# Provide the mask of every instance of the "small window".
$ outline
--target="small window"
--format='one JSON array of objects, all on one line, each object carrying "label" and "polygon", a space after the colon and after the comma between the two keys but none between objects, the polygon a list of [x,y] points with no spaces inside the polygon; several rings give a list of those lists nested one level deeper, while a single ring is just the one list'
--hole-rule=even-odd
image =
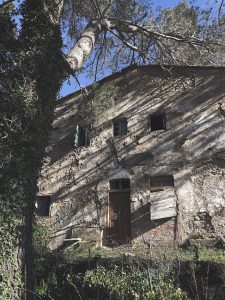
[{"label": "small window", "polygon": [[128,179],[114,179],[116,180],[111,180],[110,183],[110,190],[119,190],[130,189],[130,180]]},{"label": "small window", "polygon": [[37,216],[49,216],[50,202],[51,197],[49,196],[38,196],[36,202],[35,207],[36,205],[36,212]]},{"label": "small window", "polygon": [[90,145],[90,142],[89,129],[85,128],[81,126],[77,125],[76,128],[74,139],[74,145],[80,147],[86,147]]},{"label": "small window", "polygon": [[154,114],[156,115],[151,115],[150,118],[149,131],[166,130],[166,118],[165,114]]},{"label": "small window", "polygon": [[113,134],[115,137],[118,136],[126,135],[127,133],[127,119],[125,118],[120,118],[122,119],[117,119],[113,120]]},{"label": "small window", "polygon": [[150,191],[154,192],[157,191],[162,191],[170,187],[174,187],[174,181],[173,176],[169,175],[165,175],[167,176],[160,176],[150,177]]}]

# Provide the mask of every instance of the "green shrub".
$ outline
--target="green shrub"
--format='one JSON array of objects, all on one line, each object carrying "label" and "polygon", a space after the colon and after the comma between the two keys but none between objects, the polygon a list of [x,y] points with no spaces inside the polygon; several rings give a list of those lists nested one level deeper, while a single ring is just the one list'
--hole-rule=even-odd
[{"label": "green shrub", "polygon": [[126,269],[116,266],[112,269],[108,269],[102,266],[99,266],[95,269],[86,271],[83,281],[84,288],[92,288],[92,293],[95,291],[96,299],[100,299],[103,295],[109,299],[131,299],[154,300],[183,300],[188,299],[186,293],[176,286],[173,273],[166,275],[155,269],[141,270],[137,268],[133,267]]},{"label": "green shrub", "polygon": [[92,88],[89,92],[89,93],[84,95],[81,102],[79,106],[79,112],[82,118],[83,122],[86,126],[89,125],[94,124],[101,118],[103,118],[103,114],[107,118],[107,110],[115,106],[117,98],[118,98],[120,94],[120,90],[118,87],[108,83],[105,83],[100,89],[98,84],[92,87]]}]

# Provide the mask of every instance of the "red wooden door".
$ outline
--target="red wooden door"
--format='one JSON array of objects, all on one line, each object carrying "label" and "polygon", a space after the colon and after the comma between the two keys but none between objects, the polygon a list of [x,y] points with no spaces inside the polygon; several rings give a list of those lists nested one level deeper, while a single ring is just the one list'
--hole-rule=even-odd
[{"label": "red wooden door", "polygon": [[116,245],[128,243],[130,242],[131,232],[131,227],[130,204],[130,193],[128,192],[113,192],[109,193],[109,231],[110,237],[109,235],[110,242]]}]

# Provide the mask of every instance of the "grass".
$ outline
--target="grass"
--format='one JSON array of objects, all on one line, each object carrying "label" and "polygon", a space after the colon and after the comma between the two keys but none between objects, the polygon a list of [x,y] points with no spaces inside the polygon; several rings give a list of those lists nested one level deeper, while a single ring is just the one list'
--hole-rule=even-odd
[{"label": "grass", "polygon": [[156,246],[150,249],[141,247],[121,246],[113,248],[100,247],[96,247],[94,243],[84,243],[77,247],[71,246],[63,250],[68,262],[73,262],[73,260],[76,260],[94,257],[109,258],[118,258],[122,256],[127,256],[139,258],[144,259],[149,259],[158,263],[163,262],[171,262],[179,260],[185,262],[189,262],[195,260],[212,262],[221,264],[225,264],[225,249],[220,249],[213,247],[198,246],[198,259],[196,259],[196,248],[192,247],[187,248],[183,248],[176,246],[170,246],[166,245],[158,247]]}]

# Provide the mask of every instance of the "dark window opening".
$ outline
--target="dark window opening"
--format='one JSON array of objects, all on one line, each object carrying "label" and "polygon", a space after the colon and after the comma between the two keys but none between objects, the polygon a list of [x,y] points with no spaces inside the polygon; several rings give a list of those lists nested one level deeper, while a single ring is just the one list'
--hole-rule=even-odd
[{"label": "dark window opening", "polygon": [[163,176],[160,176],[150,177],[150,191],[154,192],[155,191],[163,191],[165,189],[172,187],[174,187],[174,180],[172,175],[167,175]]},{"label": "dark window opening", "polygon": [[110,190],[119,190],[130,189],[130,180],[128,179],[114,179],[116,180],[111,180],[110,183]]},{"label": "dark window opening", "polygon": [[80,147],[86,147],[90,145],[90,142],[89,129],[85,128],[81,126],[77,125],[76,128],[75,134],[74,145]]},{"label": "dark window opening", "polygon": [[49,216],[50,202],[51,196],[38,196],[36,202],[36,212],[37,216]]},{"label": "dark window opening", "polygon": [[117,119],[113,120],[113,135],[115,136],[119,136],[126,135],[127,133],[127,119],[125,118],[120,118],[122,119]]},{"label": "dark window opening", "polygon": [[154,115],[151,115],[150,118],[150,126],[149,130],[152,131],[162,130],[166,130],[166,119],[165,114],[158,114]]}]

